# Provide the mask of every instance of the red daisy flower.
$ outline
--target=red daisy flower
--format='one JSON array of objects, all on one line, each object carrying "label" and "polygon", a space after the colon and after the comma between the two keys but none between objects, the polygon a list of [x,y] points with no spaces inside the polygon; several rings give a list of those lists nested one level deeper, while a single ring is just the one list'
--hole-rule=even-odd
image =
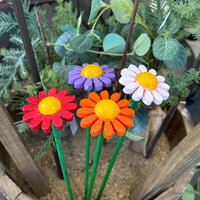
[{"label": "red daisy flower", "polygon": [[57,129],[62,129],[63,127],[63,120],[70,121],[72,121],[73,117],[73,112],[76,112],[77,108],[77,104],[73,102],[75,102],[75,96],[73,95],[69,95],[68,97],[68,91],[66,90],[62,90],[57,93],[57,92],[56,88],[51,88],[48,93],[48,96],[45,91],[41,91],[39,94],[39,98],[35,97],[30,97],[27,99],[29,103],[29,105],[25,105],[22,107],[22,111],[26,114],[23,115],[23,119],[25,123],[30,123],[30,127],[32,130],[36,130],[41,126],[42,130],[45,132],[49,132],[51,128],[51,121]]}]

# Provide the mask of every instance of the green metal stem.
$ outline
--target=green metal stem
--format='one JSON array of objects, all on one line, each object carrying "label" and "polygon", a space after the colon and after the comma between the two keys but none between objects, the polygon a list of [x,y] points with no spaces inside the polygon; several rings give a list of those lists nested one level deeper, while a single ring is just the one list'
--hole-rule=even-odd
[{"label": "green metal stem", "polygon": [[89,163],[90,147],[90,136],[91,138],[90,133],[90,129],[92,128],[88,127],[87,130],[86,146],[86,153],[85,168],[85,200],[87,196],[88,187],[88,183],[89,169]]},{"label": "green metal stem", "polygon": [[135,110],[137,107],[138,101],[135,101],[133,100],[130,106],[131,109]]},{"label": "green metal stem", "polygon": [[53,124],[52,122],[52,128],[54,136],[57,149],[59,158],[60,160],[62,170],[65,182],[69,197],[70,200],[73,200],[74,199],[73,196],[71,187],[66,166],[63,152],[62,145],[60,137],[59,131]]},{"label": "green metal stem", "polygon": [[87,198],[85,199],[89,200],[90,200],[90,199],[92,192],[93,187],[95,179],[98,166],[100,156],[103,143],[104,139],[103,134],[103,127],[102,130],[100,134],[99,135],[97,143],[95,155],[94,160],[93,167],[92,169],[90,182],[87,194]]},{"label": "green metal stem", "polygon": [[99,192],[98,197],[97,195],[97,200],[100,200],[102,194],[108,179],[111,171],[115,162],[115,160],[117,156],[123,142],[125,135],[121,137],[119,137],[119,138],[116,146],[114,151],[110,162],[105,175],[100,189]]}]

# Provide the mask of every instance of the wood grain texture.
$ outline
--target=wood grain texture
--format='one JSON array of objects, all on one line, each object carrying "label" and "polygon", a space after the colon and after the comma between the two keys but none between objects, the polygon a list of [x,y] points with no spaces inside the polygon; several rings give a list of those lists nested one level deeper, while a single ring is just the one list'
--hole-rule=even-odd
[{"label": "wood grain texture", "polygon": [[[189,179],[192,177],[192,173],[194,169],[195,165],[200,159],[200,153],[199,149],[200,143],[200,123],[194,127],[186,137],[184,137],[182,141],[175,147],[173,149],[166,158],[167,159],[163,160],[147,179],[143,185],[138,186],[131,196],[131,200],[151,199],[152,195],[154,200],[156,196],[158,196],[171,187],[184,177],[185,172]],[[184,183],[187,184],[187,182]],[[175,200],[177,199],[172,199]]]},{"label": "wood grain texture", "polygon": [[2,101],[0,101],[0,114],[1,112],[0,119],[0,140],[1,142],[4,146],[19,169],[22,173],[34,192],[37,196],[41,196],[46,195],[49,191],[49,187],[44,177],[40,172],[34,162],[30,155],[28,153],[25,147],[21,141],[12,123],[10,122],[12,121],[9,115],[7,110],[5,108],[2,103]]}]

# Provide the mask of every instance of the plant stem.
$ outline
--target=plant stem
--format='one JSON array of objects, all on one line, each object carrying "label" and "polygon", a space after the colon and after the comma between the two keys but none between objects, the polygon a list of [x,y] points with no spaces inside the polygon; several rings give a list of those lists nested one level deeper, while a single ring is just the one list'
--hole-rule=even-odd
[{"label": "plant stem", "polygon": [[90,129],[92,128],[88,127],[87,130],[86,146],[86,153],[85,168],[85,198],[87,197],[88,185],[89,167],[89,163],[90,147],[90,136],[91,138],[90,133]]},{"label": "plant stem", "polygon": [[74,200],[71,188],[69,179],[67,170],[66,166],[63,152],[62,145],[59,132],[57,128],[53,125],[53,122],[52,124],[52,128],[54,136],[57,149],[60,161],[63,174],[65,182],[69,197],[70,200]]},{"label": "plant stem", "polygon": [[87,198],[85,199],[89,200],[90,200],[90,199],[92,192],[93,186],[95,179],[98,166],[100,156],[103,143],[104,139],[103,134],[103,128],[101,132],[99,135],[97,143],[95,155],[94,160],[93,167],[92,169],[90,182],[87,194]]},{"label": "plant stem", "polygon": [[131,109],[135,110],[137,107],[138,101],[135,101],[133,100],[130,106]]},{"label": "plant stem", "polygon": [[[123,69],[125,63],[127,51],[129,45],[132,32],[133,26],[134,24],[137,11],[139,2],[139,0],[135,0],[134,8],[132,14],[131,20],[130,22],[128,34],[126,40],[125,48],[124,49],[123,56],[121,61],[121,65],[120,65],[118,74],[117,75],[117,79],[119,79],[121,70]],[[115,92],[119,87],[119,83],[117,80],[115,87]]]},{"label": "plant stem", "polygon": [[115,162],[115,160],[117,156],[123,142],[125,135],[121,137],[119,137],[119,138],[116,146],[114,151],[110,162],[105,175],[100,189],[99,192],[98,197],[97,195],[97,200],[100,200],[102,194],[108,179],[111,171]]}]

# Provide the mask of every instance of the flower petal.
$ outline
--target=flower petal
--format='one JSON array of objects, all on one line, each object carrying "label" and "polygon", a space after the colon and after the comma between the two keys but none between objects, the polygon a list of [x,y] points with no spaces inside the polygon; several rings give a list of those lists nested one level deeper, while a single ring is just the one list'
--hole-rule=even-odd
[{"label": "flower petal", "polygon": [[87,78],[82,76],[82,77],[79,78],[74,81],[74,87],[77,89],[83,88],[84,84],[84,83]]},{"label": "flower petal", "polygon": [[131,74],[130,73],[129,69],[127,68],[123,68],[125,69],[122,69],[120,73],[122,77],[123,76]]},{"label": "flower petal", "polygon": [[94,83],[95,90],[100,91],[103,89],[103,83],[97,78],[95,78],[93,79]]},{"label": "flower petal", "polygon": [[132,94],[139,86],[140,85],[136,82],[134,82],[126,84],[124,88],[123,87],[123,92],[126,94]]},{"label": "flower petal", "polygon": [[123,136],[126,132],[126,127],[125,129],[124,125],[121,124],[118,120],[114,119],[112,119],[111,122],[112,125],[116,134],[119,136]]},{"label": "flower petal", "polygon": [[25,123],[29,123],[34,117],[36,114],[36,112],[34,111],[30,112],[29,112],[23,115],[23,120]]},{"label": "flower petal", "polygon": [[69,72],[68,75],[69,76],[76,75],[80,75],[81,70],[73,70]]},{"label": "flower petal", "polygon": [[126,84],[131,83],[135,81],[135,78],[128,76],[122,76],[121,78],[120,76],[119,82],[120,84],[125,86]]},{"label": "flower petal", "polygon": [[30,104],[37,105],[40,103],[40,99],[36,97],[29,97],[27,100]]},{"label": "flower petal", "polygon": [[106,77],[102,77],[102,76],[98,78],[101,82],[102,81],[104,87],[109,87],[113,84],[112,83],[111,79],[110,79]]},{"label": "flower petal", "polygon": [[116,92],[117,93],[113,93],[110,98],[112,100],[115,102],[118,102],[120,99],[120,94]]},{"label": "flower petal", "polygon": [[160,76],[156,76],[158,82],[160,83],[165,82],[165,77],[158,75]]},{"label": "flower petal", "polygon": [[144,93],[142,100],[144,103],[144,104],[149,105],[151,104],[153,100],[153,96],[149,90],[145,90]]},{"label": "flower petal", "polygon": [[60,99],[61,104],[70,103],[71,102],[75,102],[75,96],[73,95],[68,95],[70,96],[66,96],[61,98]]},{"label": "flower petal", "polygon": [[84,67],[86,66],[89,65],[88,63],[85,63],[81,66]]},{"label": "flower petal", "polygon": [[[75,65],[74,70],[79,71],[81,71],[83,68],[80,66],[76,66]],[[88,65],[88,63],[85,64]]]},{"label": "flower petal", "polygon": [[87,91],[91,91],[93,88],[93,83],[92,79],[89,78],[85,81],[84,86],[84,90]]},{"label": "flower petal", "polygon": [[100,65],[100,66],[103,70],[108,68],[110,66],[106,65]]},{"label": "flower petal", "polygon": [[161,88],[166,91],[169,91],[170,87],[168,84],[164,83],[158,83],[158,87]]},{"label": "flower petal", "polygon": [[108,99],[109,98],[109,94],[107,90],[102,91],[100,92],[100,96],[102,100],[104,99]]},{"label": "flower petal", "polygon": [[47,97],[47,95],[46,91],[42,91],[40,92],[39,93],[39,98],[42,99]]},{"label": "flower petal", "polygon": [[120,114],[124,116],[132,118],[135,114],[135,111],[133,109],[129,108],[122,108],[124,109],[120,109]]},{"label": "flower petal", "polygon": [[158,105],[159,105],[163,102],[163,98],[156,90],[152,90],[151,92],[153,96],[153,102]]},{"label": "flower petal", "polygon": [[61,129],[63,128],[63,121],[58,113],[57,113],[53,115],[52,116],[52,122],[56,128],[60,130]]},{"label": "flower petal", "polygon": [[80,108],[78,109],[76,114],[77,114],[78,117],[83,118],[87,116],[95,113],[93,108],[87,108],[83,107],[85,108]]},{"label": "flower petal", "polygon": [[99,67],[99,63],[95,63],[97,62],[93,63],[94,65],[98,65]]},{"label": "flower petal", "polygon": [[138,101],[142,98],[144,90],[141,86],[133,93],[132,98],[134,101]]},{"label": "flower petal", "polygon": [[64,103],[66,104],[62,104],[62,108],[64,108],[64,109],[72,112],[76,112],[77,108],[77,104],[75,103]]},{"label": "flower petal", "polygon": [[156,90],[163,98],[163,100],[167,100],[169,96],[169,93],[166,91],[158,87]]},{"label": "flower petal", "polygon": [[95,114],[91,115],[90,115],[86,117],[81,120],[80,125],[82,128],[87,128],[91,126],[98,118],[99,117]]},{"label": "flower petal", "polygon": [[111,79],[113,81],[117,80],[116,79],[116,77],[114,73],[105,73],[101,76],[104,77]]},{"label": "flower petal", "polygon": [[51,88],[48,93],[48,96],[55,96],[57,92],[57,89],[55,88]]},{"label": "flower petal", "polygon": [[131,128],[133,125],[133,120],[131,118],[121,115],[119,115],[115,118],[120,122],[127,128]]},{"label": "flower petal", "polygon": [[121,100],[116,104],[120,107],[118,108],[125,108],[129,106],[129,101],[127,99],[123,99]]},{"label": "flower petal", "polygon": [[101,100],[98,94],[94,92],[90,92],[92,93],[89,93],[89,99],[97,103],[98,102]]},{"label": "flower petal", "polygon": [[95,104],[92,100],[85,98],[80,101],[80,106],[83,107],[87,107],[94,108],[96,104],[96,102]]},{"label": "flower petal", "polygon": [[95,137],[95,136],[99,135],[100,131],[101,132],[103,124],[103,120],[99,118],[91,127],[90,134]]},{"label": "flower petal", "polygon": [[39,116],[40,117],[36,117],[31,120],[30,124],[29,124],[31,129],[34,130],[38,130],[36,129],[40,128],[41,122],[42,122],[42,118]]},{"label": "flower petal", "polygon": [[114,134],[113,128],[111,124],[110,120],[105,120],[104,126],[103,129],[103,134],[104,138],[109,139],[111,139],[113,136],[113,132]]},{"label": "flower petal", "polygon": [[137,69],[139,68],[132,64],[130,65],[129,65],[128,69],[132,71],[137,74],[141,73],[139,69]]},{"label": "flower petal", "polygon": [[156,70],[152,69],[150,69],[149,72],[156,76],[157,73]]},{"label": "flower petal", "polygon": [[22,111],[25,113],[32,111],[33,111],[38,107],[35,105],[29,104],[31,105],[25,105],[22,107]]},{"label": "flower petal", "polygon": [[147,72],[147,68],[143,65],[139,65],[139,67],[138,67],[141,72]]},{"label": "flower petal", "polygon": [[78,74],[71,75],[71,73],[68,77],[68,83],[70,84],[74,84],[74,81],[81,78],[82,77],[80,73]]},{"label": "flower petal", "polygon": [[112,68],[107,68],[103,70],[103,73],[112,73],[113,74],[114,73],[114,69]]},{"label": "flower petal", "polygon": [[50,116],[45,116],[42,121],[42,126],[41,127],[43,131],[43,132],[48,133],[50,131],[51,127],[51,116],[49,115]]},{"label": "flower petal", "polygon": [[68,95],[68,90],[61,90],[55,95],[59,98],[61,98],[67,95]]},{"label": "flower petal", "polygon": [[60,111],[60,115],[64,120],[68,121],[72,121],[73,119],[73,113],[67,110],[63,109]]}]

